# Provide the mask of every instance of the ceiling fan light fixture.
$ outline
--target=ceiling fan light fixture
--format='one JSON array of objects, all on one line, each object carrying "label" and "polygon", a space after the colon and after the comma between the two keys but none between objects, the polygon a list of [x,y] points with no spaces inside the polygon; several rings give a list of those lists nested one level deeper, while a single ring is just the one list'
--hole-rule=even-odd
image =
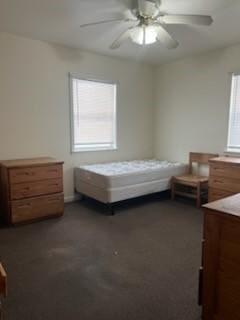
[{"label": "ceiling fan light fixture", "polygon": [[147,45],[155,43],[157,41],[157,37],[158,33],[157,27],[153,26],[149,26],[141,25],[143,26],[138,26],[133,29],[130,36],[133,42],[137,43],[139,45]]},{"label": "ceiling fan light fixture", "polygon": [[134,23],[134,24],[127,27],[112,43],[109,48],[113,50],[120,48],[123,43],[130,39],[133,42],[141,46],[149,45],[158,42],[160,43],[168,49],[174,49],[178,47],[179,43],[172,36],[165,27],[165,25],[185,25],[210,26],[213,22],[211,15],[184,14],[166,13],[161,5],[162,0],[128,0],[131,4],[128,11],[117,18],[114,18],[106,20],[83,24],[81,27],[85,27],[121,21],[123,22]]}]

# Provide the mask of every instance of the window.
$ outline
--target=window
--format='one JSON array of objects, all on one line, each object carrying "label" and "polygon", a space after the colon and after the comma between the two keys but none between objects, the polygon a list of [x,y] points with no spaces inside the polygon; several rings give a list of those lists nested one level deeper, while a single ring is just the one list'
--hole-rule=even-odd
[{"label": "window", "polygon": [[240,150],[240,74],[233,74],[232,77],[231,95],[230,108],[229,121],[228,138],[228,142],[227,151],[233,151],[239,152]]},{"label": "window", "polygon": [[80,79],[72,76],[70,78],[71,84],[72,106],[72,152],[84,151],[107,150],[116,149],[116,92],[117,88],[116,84],[93,80]]}]

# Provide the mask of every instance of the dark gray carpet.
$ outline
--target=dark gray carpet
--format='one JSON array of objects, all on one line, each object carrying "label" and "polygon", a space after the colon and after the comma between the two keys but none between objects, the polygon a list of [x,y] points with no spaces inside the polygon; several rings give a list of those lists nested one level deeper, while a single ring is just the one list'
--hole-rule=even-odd
[{"label": "dark gray carpet", "polygon": [[197,305],[198,270],[201,254],[202,213],[190,205],[172,201],[156,199],[119,207],[115,216],[107,216],[97,211],[97,205],[87,202],[72,203],[66,206],[64,218],[45,221],[20,227],[0,230],[0,258],[8,271],[9,281],[9,297],[4,303],[4,320],[141,320],[200,320],[200,309]]}]

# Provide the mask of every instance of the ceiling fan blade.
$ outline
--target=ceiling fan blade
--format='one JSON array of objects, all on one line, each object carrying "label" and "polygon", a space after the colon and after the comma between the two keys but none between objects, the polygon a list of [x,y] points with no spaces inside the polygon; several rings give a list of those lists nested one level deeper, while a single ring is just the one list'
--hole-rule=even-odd
[{"label": "ceiling fan blade", "polygon": [[179,43],[174,39],[172,37],[165,29],[164,27],[158,24],[154,24],[158,26],[158,29],[157,40],[167,47],[169,49],[174,49],[178,47]]},{"label": "ceiling fan blade", "polygon": [[115,22],[122,22],[120,21],[129,22],[135,22],[136,20],[128,18],[120,18],[116,19],[112,19],[100,21],[95,22],[91,23],[88,23],[80,25],[80,27],[84,28],[85,27],[93,26],[101,24],[103,24]]},{"label": "ceiling fan blade", "polygon": [[129,28],[122,33],[120,35],[112,44],[110,47],[110,49],[115,50],[113,49],[118,49],[122,44],[123,42],[127,40],[130,36],[131,30],[135,27],[131,27]]},{"label": "ceiling fan blade", "polygon": [[162,23],[171,24],[181,24],[200,25],[207,26],[212,24],[213,22],[213,20],[211,16],[199,15],[165,15],[160,18],[160,19]]}]

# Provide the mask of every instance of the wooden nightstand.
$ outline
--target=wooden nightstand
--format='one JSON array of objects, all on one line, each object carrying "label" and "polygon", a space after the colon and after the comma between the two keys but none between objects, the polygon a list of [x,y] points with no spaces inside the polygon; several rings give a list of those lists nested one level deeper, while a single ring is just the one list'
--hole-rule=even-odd
[{"label": "wooden nightstand", "polygon": [[64,210],[63,183],[63,162],[52,158],[37,158],[33,159],[29,159],[2,161],[0,162],[1,176],[0,184],[1,192],[0,191],[1,212],[5,221],[9,224],[16,224],[33,220],[62,215]]},{"label": "wooden nightstand", "polygon": [[210,202],[225,198],[240,192],[240,158],[232,157],[220,157],[209,160],[210,166],[209,189],[209,202]]}]

